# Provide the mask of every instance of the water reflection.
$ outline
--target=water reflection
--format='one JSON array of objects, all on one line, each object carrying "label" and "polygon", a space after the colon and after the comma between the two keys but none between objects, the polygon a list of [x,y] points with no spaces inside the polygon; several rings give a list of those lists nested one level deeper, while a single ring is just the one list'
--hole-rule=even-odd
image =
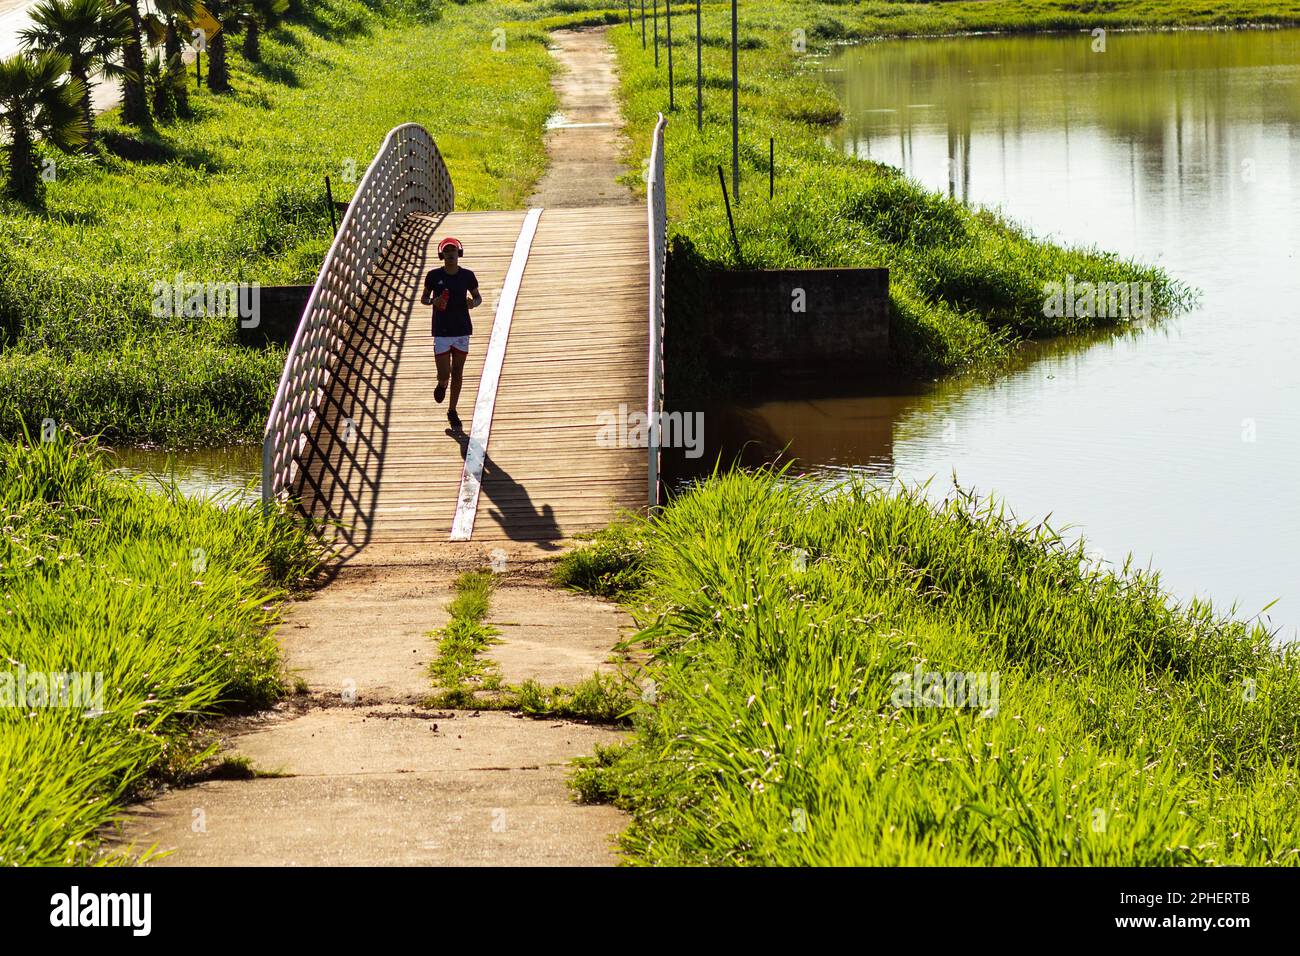
[{"label": "water reflection", "polygon": [[168,487],[173,483],[182,494],[189,497],[210,498],[218,497],[247,503],[260,502],[261,446],[231,446],[226,447],[171,451],[135,448],[115,448],[111,450],[112,461],[118,468],[143,478],[148,485],[160,489]]},{"label": "water reflection", "polygon": [[1250,614],[1280,596],[1270,620],[1290,630],[1299,619],[1300,501],[1293,484],[1300,471],[1300,382],[1293,369],[1300,350],[1300,268],[1300,31],[1109,34],[1106,53],[1093,53],[1090,35],[889,41],[848,49],[828,61],[826,77],[845,100],[847,119],[837,143],[858,156],[900,166],[914,179],[974,205],[997,207],[1038,234],[1156,262],[1203,292],[1197,310],[1157,328],[1027,349],[1012,372],[992,380],[961,379],[909,390],[884,382],[867,396],[832,398],[788,394],[742,409],[718,409],[706,421],[709,455],[729,458],[749,439],[748,462],[788,446],[804,468],[851,468],[881,479],[928,480],[941,495],[954,471],[960,484],[1004,497],[1023,518],[1053,515],[1053,525],[1073,523],[1114,561],[1132,550],[1140,563],[1153,562],[1176,593],[1239,603]]}]

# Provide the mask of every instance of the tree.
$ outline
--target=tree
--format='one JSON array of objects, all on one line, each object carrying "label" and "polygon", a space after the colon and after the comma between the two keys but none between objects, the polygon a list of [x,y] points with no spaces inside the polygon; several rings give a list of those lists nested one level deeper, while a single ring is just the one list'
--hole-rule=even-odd
[{"label": "tree", "polygon": [[42,185],[37,169],[35,143],[38,138],[58,148],[70,151],[79,147],[87,141],[89,133],[82,109],[84,86],[78,78],[68,76],[72,61],[66,55],[45,50],[35,55],[22,53],[0,61],[0,126],[9,134],[7,147],[9,173],[4,192],[8,196],[29,204],[39,203]]},{"label": "tree", "polygon": [[183,54],[182,28],[188,29],[198,14],[199,6],[197,0],[152,0],[152,6],[156,12],[143,16],[143,22],[151,46],[163,45],[167,59]]},{"label": "tree", "polygon": [[120,0],[120,4],[125,10],[131,21],[130,36],[123,50],[123,65],[126,72],[123,78],[122,95],[122,121],[138,127],[148,127],[151,121],[145,88],[144,71],[144,51],[141,35],[144,26],[138,0]]},{"label": "tree", "polygon": [[123,78],[127,71],[115,61],[130,39],[131,22],[125,8],[114,0],[43,0],[28,12],[33,26],[18,32],[23,46],[41,51],[50,51],[66,55],[70,61],[69,74],[82,83],[84,91],[81,107],[88,131],[93,135],[92,74],[99,73],[106,79]]},{"label": "tree", "polygon": [[146,61],[147,88],[154,118],[163,122],[170,122],[187,109],[185,95],[187,85],[183,70],[182,58],[180,54],[169,57],[162,51],[155,49]]},{"label": "tree", "polygon": [[289,7],[289,0],[240,0],[235,15],[236,29],[243,29],[243,40],[242,51],[246,61],[260,62],[260,41],[261,33],[276,26],[282,19]]},{"label": "tree", "polygon": [[[162,119],[170,119],[177,115],[189,117],[188,85],[184,78],[182,31],[188,32],[199,11],[199,4],[194,0],[151,0],[155,12],[143,17],[143,25],[151,47],[163,46],[164,52],[160,66],[161,75],[169,77],[170,99],[174,99],[174,112]],[[152,103],[157,104],[161,95],[156,84],[150,87]]]},{"label": "tree", "polygon": [[237,0],[210,0],[206,5],[213,18],[221,25],[222,29],[213,36],[208,38],[208,60],[207,85],[210,91],[217,93],[230,92],[229,69],[226,59],[226,35],[229,28],[234,22]]}]

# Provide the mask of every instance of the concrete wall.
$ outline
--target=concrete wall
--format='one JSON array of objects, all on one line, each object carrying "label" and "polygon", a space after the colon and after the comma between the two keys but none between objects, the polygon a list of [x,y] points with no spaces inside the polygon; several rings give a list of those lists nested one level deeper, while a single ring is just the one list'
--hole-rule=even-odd
[{"label": "concrete wall", "polygon": [[889,346],[888,269],[831,269],[721,271],[710,274],[704,286],[706,300],[697,314],[708,316],[708,336],[713,352],[730,361],[765,366],[779,366],[793,370],[840,367],[856,364],[873,364],[887,360]]},{"label": "concrete wall", "polygon": [[260,287],[258,298],[258,314],[256,324],[248,328],[243,321],[236,320],[237,341],[245,347],[260,347],[273,343],[287,345],[291,343],[313,286],[300,286]]}]

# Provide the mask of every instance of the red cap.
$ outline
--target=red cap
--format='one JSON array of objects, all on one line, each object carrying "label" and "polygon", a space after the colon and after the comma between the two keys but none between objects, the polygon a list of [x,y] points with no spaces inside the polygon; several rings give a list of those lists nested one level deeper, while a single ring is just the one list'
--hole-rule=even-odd
[{"label": "red cap", "polygon": [[458,255],[463,255],[463,247],[460,241],[453,237],[448,236],[438,243],[438,256],[441,258],[446,247],[453,246],[456,248]]}]

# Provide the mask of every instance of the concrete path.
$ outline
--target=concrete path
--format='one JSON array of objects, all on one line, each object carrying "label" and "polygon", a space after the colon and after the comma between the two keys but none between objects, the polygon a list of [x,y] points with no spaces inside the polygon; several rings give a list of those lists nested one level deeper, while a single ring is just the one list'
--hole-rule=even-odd
[{"label": "concrete path", "polygon": [[562,69],[551,81],[559,101],[559,113],[550,119],[545,139],[549,160],[548,168],[528,202],[528,206],[551,207],[635,204],[640,201],[617,178],[628,171],[621,159],[625,144],[616,94],[617,80],[614,55],[603,28],[555,31],[551,36],[551,51]]},{"label": "concrete path", "polygon": [[[437,649],[428,632],[445,624],[455,578],[462,571],[490,566],[501,574],[486,621],[500,631],[500,643],[488,651],[507,685],[531,678],[546,686],[576,684],[597,670],[616,671],[612,648],[632,631],[631,619],[611,604],[558,589],[549,583],[554,562],[568,542],[505,541],[370,544],[333,567],[328,584],[290,607],[277,633],[288,669],[304,690],[261,715],[228,721],[217,728],[225,752],[248,759],[259,775],[249,780],[215,780],[164,792],[130,810],[105,849],[162,852],[157,865],[609,865],[618,861],[611,842],[627,821],[614,807],[577,805],[566,784],[571,759],[620,740],[620,730],[560,720],[533,720],[503,712],[429,709],[424,703],[435,690],[426,670]],[[557,124],[546,136],[552,164],[530,203],[547,206],[612,204],[636,201],[615,178],[623,173],[612,59],[603,30],[557,32],[554,51],[566,70],[555,82],[569,124]]]},{"label": "concrete path", "polygon": [[[109,848],[168,852],[159,865],[607,865],[617,862],[611,840],[624,826],[623,814],[611,807],[575,804],[566,782],[572,759],[619,740],[619,730],[561,720],[534,720],[503,712],[426,709],[422,703],[434,690],[426,669],[436,647],[426,632],[444,623],[455,569],[439,564],[342,567],[330,585],[291,607],[279,634],[289,669],[308,687],[264,715],[232,721],[221,728],[225,751],[248,759],[261,776],[251,780],[217,780],[170,790],[133,810]],[[612,671],[611,648],[628,628],[627,618],[609,604],[546,586],[535,568],[504,575],[487,619],[501,630],[502,643],[491,651],[507,682],[575,683],[599,669]]]}]

